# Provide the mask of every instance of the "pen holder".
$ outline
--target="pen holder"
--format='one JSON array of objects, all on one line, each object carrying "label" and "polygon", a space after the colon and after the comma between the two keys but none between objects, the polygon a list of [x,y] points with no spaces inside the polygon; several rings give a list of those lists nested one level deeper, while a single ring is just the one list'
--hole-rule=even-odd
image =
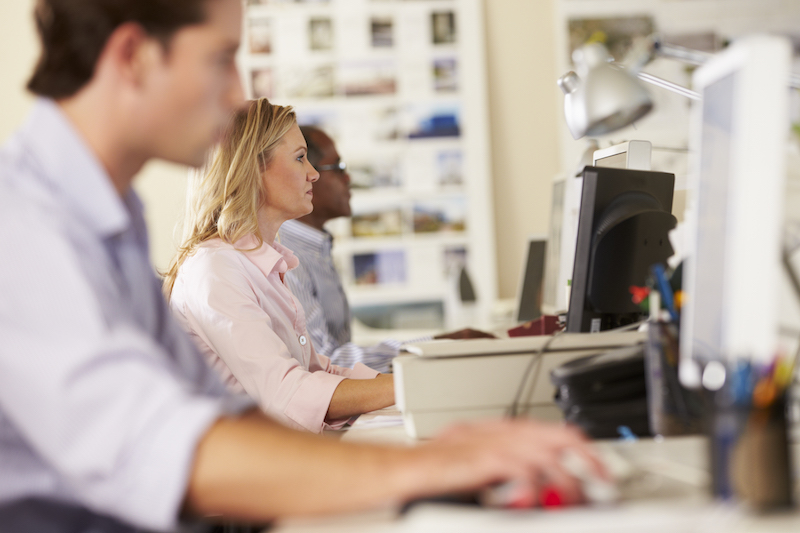
[{"label": "pen holder", "polygon": [[758,510],[788,507],[793,503],[792,490],[790,452],[789,448],[785,398],[781,398],[771,406],[764,408],[751,407],[743,421],[742,431],[733,449],[731,475],[736,496]]},{"label": "pen holder", "polygon": [[724,499],[734,498],[759,511],[769,511],[793,506],[792,470],[788,432],[785,393],[767,407],[757,407],[751,404],[743,405],[726,405],[725,391],[716,392],[709,427],[711,433],[711,450],[713,489],[715,496]]},{"label": "pen holder", "polygon": [[645,348],[645,369],[648,403],[648,416],[651,434],[664,436],[698,434],[703,431],[703,409],[702,398],[698,392],[686,389],[680,383],[678,376],[679,347],[677,328],[673,323],[653,320],[649,323],[648,338]]}]

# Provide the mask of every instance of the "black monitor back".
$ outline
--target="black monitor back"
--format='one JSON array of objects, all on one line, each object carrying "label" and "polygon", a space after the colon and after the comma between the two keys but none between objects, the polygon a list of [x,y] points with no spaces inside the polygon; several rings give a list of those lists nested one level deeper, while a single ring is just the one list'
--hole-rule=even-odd
[{"label": "black monitor back", "polygon": [[674,187],[674,175],[668,173],[587,166],[584,170],[580,213],[567,323],[567,332],[585,332],[612,329],[638,320],[643,316],[638,306],[631,301],[630,285],[644,286],[652,264],[665,262],[673,253],[667,234],[678,222],[671,213]]}]

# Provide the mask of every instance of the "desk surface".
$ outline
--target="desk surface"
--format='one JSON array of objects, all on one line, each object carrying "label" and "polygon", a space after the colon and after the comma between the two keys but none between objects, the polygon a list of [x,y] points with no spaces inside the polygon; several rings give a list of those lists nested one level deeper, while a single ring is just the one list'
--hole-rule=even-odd
[{"label": "desk surface", "polygon": [[[609,448],[630,462],[638,472],[620,488],[623,497],[621,503],[608,507],[594,507],[584,506],[550,510],[501,511],[476,507],[424,503],[416,505],[402,515],[398,509],[392,509],[316,519],[296,519],[284,521],[269,531],[277,533],[381,533],[502,532],[573,533],[596,532],[677,532],[776,533],[800,531],[800,511],[765,515],[752,514],[743,508],[714,502],[708,494],[709,473],[707,468],[706,441],[704,437],[676,437],[663,439],[641,439],[634,442],[612,441],[598,441],[599,448]],[[341,438],[346,441],[414,444],[413,440],[407,437],[402,426],[377,427],[367,424],[342,432]],[[391,408],[364,415],[364,422],[386,420],[400,413]]]}]

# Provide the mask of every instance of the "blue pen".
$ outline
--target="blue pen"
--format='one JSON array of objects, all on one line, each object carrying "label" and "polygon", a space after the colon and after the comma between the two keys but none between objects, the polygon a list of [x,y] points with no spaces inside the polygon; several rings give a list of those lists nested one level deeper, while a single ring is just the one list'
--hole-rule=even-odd
[{"label": "blue pen", "polygon": [[678,315],[674,305],[674,298],[672,290],[666,277],[665,269],[662,263],[658,263],[651,266],[651,271],[655,277],[662,300],[668,311],[674,323],[677,323],[678,319]]}]

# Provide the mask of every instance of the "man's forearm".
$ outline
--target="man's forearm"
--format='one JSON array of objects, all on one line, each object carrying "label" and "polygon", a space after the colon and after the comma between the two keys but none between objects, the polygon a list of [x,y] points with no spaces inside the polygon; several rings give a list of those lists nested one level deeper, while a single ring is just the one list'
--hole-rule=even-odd
[{"label": "man's forearm", "polygon": [[218,515],[254,521],[301,514],[306,515],[372,508],[396,503],[414,495],[422,481],[408,471],[414,461],[411,449],[396,447],[382,447],[350,444],[308,433],[303,433],[285,428],[256,412],[237,419],[220,419],[208,432],[197,449],[186,499],[186,511],[199,516]]},{"label": "man's forearm", "polygon": [[288,429],[255,412],[237,419],[220,419],[207,433],[198,447],[186,496],[186,510],[199,516],[220,515],[239,520],[264,521],[282,517],[362,510],[396,504],[415,498],[450,492],[475,490],[493,483],[514,480],[532,503],[536,501],[543,486],[558,486],[565,503],[581,501],[580,484],[562,467],[561,460],[566,451],[583,456],[591,469],[601,476],[607,475],[580,431],[555,424],[521,420],[497,420],[454,427],[432,441],[415,447],[396,447],[353,444]]}]

